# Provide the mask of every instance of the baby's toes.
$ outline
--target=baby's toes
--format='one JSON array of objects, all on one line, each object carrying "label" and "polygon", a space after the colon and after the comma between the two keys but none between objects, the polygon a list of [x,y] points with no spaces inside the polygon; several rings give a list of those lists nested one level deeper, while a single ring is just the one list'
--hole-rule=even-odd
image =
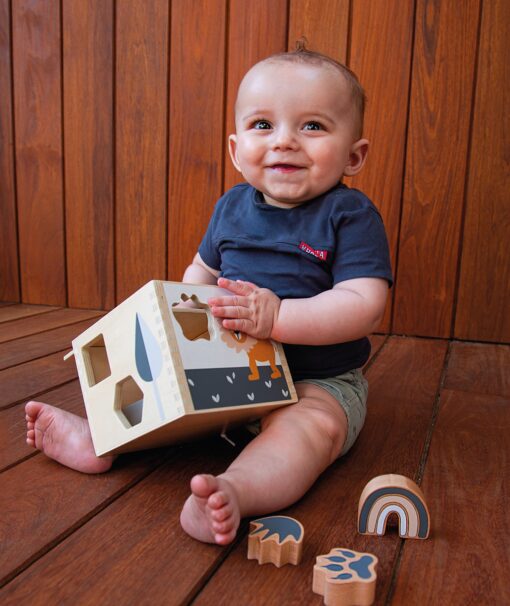
[{"label": "baby's toes", "polygon": [[212,510],[218,510],[224,507],[229,502],[229,498],[227,494],[219,490],[210,496],[207,503],[208,507]]},{"label": "baby's toes", "polygon": [[26,436],[26,440],[29,445],[34,445],[35,443],[35,430],[31,429],[29,431],[28,429]]},{"label": "baby's toes", "polygon": [[215,534],[215,542],[219,545],[227,545],[231,543],[234,539],[236,534],[236,529],[233,529],[225,533],[217,532]]},{"label": "baby's toes", "polygon": [[222,522],[231,517],[233,513],[232,505],[229,503],[219,509],[215,509],[211,511],[211,519],[216,522]]},{"label": "baby's toes", "polygon": [[225,535],[229,533],[233,530],[233,521],[231,517],[223,521],[213,521],[211,525],[215,533]]}]

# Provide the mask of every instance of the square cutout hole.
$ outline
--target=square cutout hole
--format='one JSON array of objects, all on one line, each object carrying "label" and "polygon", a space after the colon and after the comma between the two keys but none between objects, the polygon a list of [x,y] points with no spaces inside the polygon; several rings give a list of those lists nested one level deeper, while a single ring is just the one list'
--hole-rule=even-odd
[{"label": "square cutout hole", "polygon": [[82,352],[84,360],[89,386],[91,387],[99,383],[111,375],[111,370],[103,335],[101,334],[82,348]]}]

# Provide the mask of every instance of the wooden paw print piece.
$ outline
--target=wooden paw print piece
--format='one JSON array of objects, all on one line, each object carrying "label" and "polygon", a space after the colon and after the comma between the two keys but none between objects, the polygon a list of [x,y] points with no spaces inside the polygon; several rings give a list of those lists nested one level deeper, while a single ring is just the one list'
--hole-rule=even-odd
[{"label": "wooden paw print piece", "polygon": [[344,548],[334,548],[328,554],[318,556],[313,570],[313,592],[323,596],[326,606],[368,606],[373,603],[375,595],[376,577],[375,568],[378,562],[377,557],[371,554],[358,552]]},{"label": "wooden paw print piece", "polygon": [[304,536],[304,529],[300,522],[290,517],[284,516],[272,516],[250,521],[250,533],[248,537],[248,559],[257,559],[259,564],[272,563],[279,568],[288,563],[296,565],[300,562],[302,554],[302,544]]}]

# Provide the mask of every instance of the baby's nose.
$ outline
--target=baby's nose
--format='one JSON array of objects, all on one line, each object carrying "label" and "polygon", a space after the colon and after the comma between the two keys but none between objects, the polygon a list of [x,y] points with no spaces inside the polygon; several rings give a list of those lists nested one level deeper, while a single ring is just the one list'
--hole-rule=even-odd
[{"label": "baby's nose", "polygon": [[283,126],[275,130],[273,140],[273,149],[293,149],[297,148],[298,144],[297,138],[295,134],[291,128],[285,127]]}]

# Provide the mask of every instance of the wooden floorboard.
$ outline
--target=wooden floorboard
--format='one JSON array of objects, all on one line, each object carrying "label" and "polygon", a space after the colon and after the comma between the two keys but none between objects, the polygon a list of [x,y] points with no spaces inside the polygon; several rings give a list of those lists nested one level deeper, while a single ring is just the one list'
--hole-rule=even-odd
[{"label": "wooden floorboard", "polygon": [[[25,401],[0,411],[0,442],[3,446],[0,450],[0,471],[5,469],[35,454],[34,449],[26,444],[26,426],[24,409]],[[39,396],[42,401],[81,416],[86,416],[83,400],[79,384],[77,380],[46,392]]]},{"label": "wooden floorboard", "polygon": [[13,367],[3,370],[1,375],[2,381],[2,389],[0,393],[0,410],[7,408],[18,402],[37,397],[42,393],[52,388],[63,384],[77,378],[76,366],[73,359],[63,360],[66,350],[23,363]]},{"label": "wooden floorboard", "polygon": [[43,314],[16,320],[6,321],[5,314],[7,310],[3,309],[0,310],[0,343],[43,332],[92,318],[98,318],[105,313],[94,310],[66,309],[62,309],[52,308],[56,311],[52,311]]},{"label": "wooden floorboard", "polygon": [[299,567],[289,566],[279,569],[270,564],[259,566],[257,562],[246,560],[247,542],[245,538],[232,552],[193,603],[194,606],[242,604],[247,606],[297,604],[320,605],[323,598],[312,593],[312,572],[316,556],[327,553],[334,547],[347,547],[376,554],[380,561],[376,604],[384,604],[401,541],[395,534],[379,538],[362,536],[357,533],[357,513],[358,499],[365,484],[373,477],[382,473],[399,473],[415,478],[419,468],[440,380],[447,344],[440,341],[395,338],[391,337],[367,374],[370,382],[369,413],[365,427],[357,443],[349,454],[326,471],[313,488],[300,502],[283,512],[299,520],[305,528],[305,543],[303,561]]},{"label": "wooden floorboard", "polygon": [[19,305],[1,307],[0,323],[7,322],[40,314],[44,314],[59,309],[58,307],[51,306],[37,305],[17,304]]},{"label": "wooden floorboard", "polygon": [[[0,595],[3,604],[28,604],[34,597],[33,588],[37,586],[36,604],[58,603],[89,604],[102,603],[107,589],[108,603],[133,604],[184,604],[207,579],[214,566],[224,558],[228,549],[200,543],[185,535],[180,526],[179,517],[183,502],[189,493],[189,479],[200,470],[219,474],[235,454],[230,446],[218,438],[211,442],[170,449],[171,455],[168,462],[92,519],[9,584]],[[133,465],[124,464],[124,471]],[[82,487],[87,491],[94,487]]]},{"label": "wooden floorboard", "polygon": [[444,387],[446,389],[491,395],[510,396],[510,346],[486,344],[453,342]]},{"label": "wooden floorboard", "polygon": [[[507,381],[509,366],[510,347],[453,343],[444,386],[455,385],[463,390],[444,389],[441,393],[439,413],[434,430],[422,486],[432,513],[432,537],[426,541],[406,541],[392,604],[407,605],[420,593],[423,604],[446,604],[454,606],[466,604],[510,604],[510,584],[508,580],[510,565],[508,504],[510,496],[510,453],[508,442],[510,431],[510,394]],[[493,391],[505,392],[494,396]]]},{"label": "wooden floorboard", "polygon": [[83,321],[45,331],[2,343],[0,343],[0,370],[39,358],[60,351],[72,350],[71,341],[98,320],[96,317]]},{"label": "wooden floorboard", "polygon": [[[178,519],[193,474],[199,472],[220,473],[240,449],[244,437],[235,449],[219,438],[148,452],[121,456],[107,475],[88,476],[63,468],[25,444],[24,403],[32,396],[78,414],[85,414],[73,359],[64,363],[62,355],[70,349],[69,342],[102,312],[17,305],[0,306],[0,470],[0,603],[13,605],[118,603],[123,604],[160,604],[180,606],[322,604],[322,598],[312,593],[312,570],[316,556],[340,545],[379,556],[376,604],[510,604],[508,577],[510,528],[507,513],[510,451],[506,441],[510,428],[510,350],[509,346],[377,335],[371,337],[372,353],[365,369],[370,382],[369,413],[364,430],[351,452],[327,470],[305,497],[284,512],[300,520],[305,528],[304,558],[300,566],[274,567],[247,560],[247,522],[243,523],[236,543],[228,548],[198,543],[183,533]],[[420,481],[431,512],[432,536],[426,541],[401,540],[393,530],[381,538],[358,535],[355,520],[359,496],[368,479],[383,473],[400,473]]]}]

